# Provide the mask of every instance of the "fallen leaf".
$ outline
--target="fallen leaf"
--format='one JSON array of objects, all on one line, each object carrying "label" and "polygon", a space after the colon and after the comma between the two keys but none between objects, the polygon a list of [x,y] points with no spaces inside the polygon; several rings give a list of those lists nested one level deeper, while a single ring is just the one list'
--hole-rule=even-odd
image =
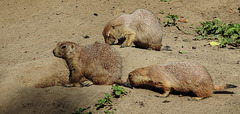
[{"label": "fallen leaf", "polygon": [[221,44],[218,42],[210,42],[208,43],[212,46],[217,46]]},{"label": "fallen leaf", "polygon": [[180,54],[185,54],[187,53],[183,51],[179,51]]}]

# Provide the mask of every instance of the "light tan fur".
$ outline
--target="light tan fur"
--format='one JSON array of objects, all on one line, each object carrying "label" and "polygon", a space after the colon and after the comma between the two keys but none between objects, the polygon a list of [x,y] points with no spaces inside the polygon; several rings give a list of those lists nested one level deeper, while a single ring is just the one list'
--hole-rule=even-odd
[{"label": "light tan fur", "polygon": [[201,99],[212,96],[213,92],[214,89],[219,90],[224,89],[224,86],[214,86],[212,79],[205,67],[199,64],[190,62],[182,62],[180,63],[176,63],[165,65],[152,65],[147,67],[139,68],[135,70],[130,73],[127,82],[130,84],[134,87],[139,87],[137,86],[145,85],[152,86],[158,88],[163,89],[164,93],[162,95],[163,97],[167,97],[172,89],[173,90],[180,92],[192,92],[198,97],[195,99]]},{"label": "light tan fur", "polygon": [[[151,49],[160,51],[162,46],[163,30],[163,29],[159,21],[155,15],[149,11],[144,9],[138,9],[131,14],[124,14],[109,22],[105,27],[102,33],[104,37],[105,41],[105,43],[110,44],[114,44],[115,40],[118,40],[118,44],[122,44],[121,47],[123,47],[130,46],[133,42],[137,48],[138,47],[146,49]],[[122,41],[125,37],[125,41],[123,43]]]},{"label": "light tan fur", "polygon": [[121,81],[122,71],[122,60],[118,52],[113,48],[107,44],[96,42],[94,44],[85,46],[80,46],[75,43],[64,41],[66,42],[61,42],[57,44],[56,48],[53,51],[54,55],[61,58],[65,59],[69,68],[70,72],[69,80],[71,84],[77,84],[77,83],[86,85],[90,84],[112,84],[115,82]]}]

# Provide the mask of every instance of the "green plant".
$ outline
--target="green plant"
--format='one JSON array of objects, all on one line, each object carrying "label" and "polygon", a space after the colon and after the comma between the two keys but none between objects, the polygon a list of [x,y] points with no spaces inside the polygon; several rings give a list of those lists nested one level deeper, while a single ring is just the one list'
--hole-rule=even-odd
[{"label": "green plant", "polygon": [[164,22],[165,27],[166,26],[171,26],[169,25],[174,26],[178,25],[177,24],[176,22],[179,16],[178,15],[174,15],[169,13],[165,18],[168,18],[168,20]]},{"label": "green plant", "polygon": [[164,14],[164,11],[162,10],[158,13],[163,14]]},{"label": "green plant", "polygon": [[200,40],[203,39],[210,39],[208,40],[218,39],[218,42],[221,44],[218,46],[223,47],[224,47],[228,44],[229,45],[236,46],[240,46],[240,24],[228,24],[228,25],[222,22],[221,21],[220,19],[216,18],[212,21],[201,22],[202,27],[197,27],[196,30],[195,30],[198,35],[196,39]]},{"label": "green plant", "polygon": [[104,111],[105,114],[114,114],[114,112],[112,110],[111,112],[108,110]]},{"label": "green plant", "polygon": [[104,107],[105,106],[109,105],[113,102],[111,100],[112,96],[110,94],[106,93],[105,92],[105,97],[102,99],[97,100],[98,104],[96,104],[97,110]]},{"label": "green plant", "polygon": [[86,107],[88,108],[80,108],[76,111],[71,114],[92,114],[92,112],[91,111],[84,113],[84,111],[90,109],[90,107]]},{"label": "green plant", "polygon": [[[178,25],[177,27],[177,21],[179,17],[178,15],[174,15],[169,13],[167,16],[164,17],[169,19],[168,20],[164,22],[164,27],[169,26],[175,26],[177,29],[185,34],[190,34],[192,33],[187,33],[181,29],[180,29]],[[187,19],[186,21],[188,21]]]},{"label": "green plant", "polygon": [[119,87],[119,85],[115,84],[116,85],[112,85],[113,95],[114,93],[115,97],[120,97],[120,95],[123,95],[127,93],[125,89],[123,87]]}]

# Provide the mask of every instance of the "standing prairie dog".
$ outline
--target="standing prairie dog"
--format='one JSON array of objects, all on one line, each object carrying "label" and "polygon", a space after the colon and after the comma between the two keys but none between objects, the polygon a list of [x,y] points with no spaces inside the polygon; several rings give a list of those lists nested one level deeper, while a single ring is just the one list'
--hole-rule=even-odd
[{"label": "standing prairie dog", "polygon": [[130,73],[127,82],[130,84],[134,87],[143,86],[152,86],[158,88],[163,89],[164,93],[160,96],[167,97],[172,89],[173,90],[180,92],[193,92],[197,97],[194,99],[201,99],[212,96],[213,90],[219,90],[229,88],[233,88],[237,87],[237,86],[229,84],[220,86],[214,86],[212,79],[206,68],[200,64],[188,62],[183,62],[179,63],[175,63],[166,65],[152,65],[147,67],[139,68],[135,70]]},{"label": "standing prairie dog", "polygon": [[98,84],[102,85],[103,84],[123,83],[121,80],[122,72],[122,59],[118,52],[113,48],[107,44],[96,42],[94,44],[85,46],[80,46],[75,43],[64,41],[66,42],[61,42],[57,44],[56,48],[53,51],[54,55],[57,57],[65,59],[69,68],[70,72],[69,80],[71,84],[76,84],[78,83],[83,85],[84,86],[88,86],[94,84]]},{"label": "standing prairie dog", "polygon": [[[151,49],[155,50],[160,51],[162,46],[163,30],[163,29],[159,21],[155,15],[149,11],[144,9],[138,9],[131,14],[124,14],[109,22],[105,27],[102,33],[104,37],[105,41],[105,43],[110,44],[114,44],[115,40],[118,40],[118,44],[123,44],[120,46],[123,47],[130,46],[133,42],[137,48],[138,47],[146,49]],[[125,37],[125,41],[122,43],[122,41]]]}]

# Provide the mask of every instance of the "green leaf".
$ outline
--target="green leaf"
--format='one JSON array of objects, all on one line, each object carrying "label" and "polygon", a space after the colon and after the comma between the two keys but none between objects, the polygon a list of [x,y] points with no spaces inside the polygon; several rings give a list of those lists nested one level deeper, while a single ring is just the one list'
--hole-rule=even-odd
[{"label": "green leaf", "polygon": [[109,98],[106,102],[106,103],[111,104],[112,103],[110,99]]},{"label": "green leaf", "polygon": [[232,34],[234,32],[235,28],[232,26],[231,26],[227,28],[224,34],[224,35],[228,36]]},{"label": "green leaf", "polygon": [[231,39],[235,40],[240,36],[236,33],[232,35],[231,34]]},{"label": "green leaf", "polygon": [[166,25],[167,25],[171,23],[171,20],[168,20],[163,23]]},{"label": "green leaf", "polygon": [[112,110],[111,112],[108,110],[103,112],[106,114],[114,114],[114,112]]},{"label": "green leaf", "polygon": [[219,34],[222,33],[223,29],[219,27],[219,29],[218,27],[216,31],[215,34]]},{"label": "green leaf", "polygon": [[110,98],[111,98],[111,95],[107,93],[105,93],[106,96]]},{"label": "green leaf", "polygon": [[220,21],[222,20],[218,18],[214,18],[215,21]]},{"label": "green leaf", "polygon": [[116,86],[112,86],[112,89],[115,90],[119,87]]},{"label": "green leaf", "polygon": [[168,16],[165,16],[165,18],[170,18],[170,15],[166,15]]},{"label": "green leaf", "polygon": [[116,96],[117,95],[121,95],[121,91],[115,91]]},{"label": "green leaf", "polygon": [[125,89],[121,91],[122,93],[126,94],[127,92],[126,93]]},{"label": "green leaf", "polygon": [[101,99],[97,100],[97,102],[99,103],[103,100]]},{"label": "green leaf", "polygon": [[102,104],[98,104],[95,106],[100,107],[102,106]]},{"label": "green leaf", "polygon": [[228,38],[227,41],[228,44],[234,43],[234,40],[232,38]]}]

